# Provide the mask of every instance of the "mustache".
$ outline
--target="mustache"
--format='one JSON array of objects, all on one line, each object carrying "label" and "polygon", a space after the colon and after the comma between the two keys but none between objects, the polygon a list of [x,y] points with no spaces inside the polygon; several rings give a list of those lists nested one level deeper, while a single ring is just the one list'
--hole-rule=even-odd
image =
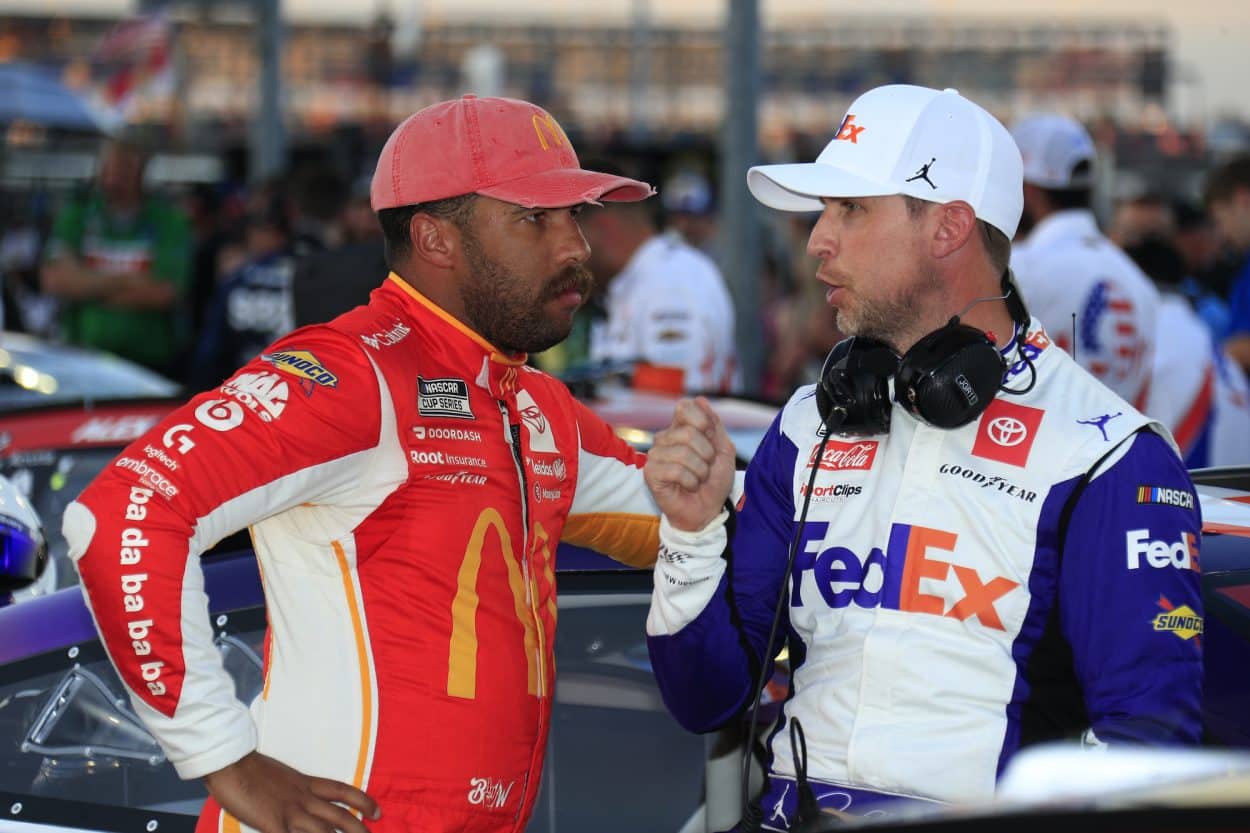
[{"label": "mustache", "polygon": [[555,298],[567,292],[576,291],[584,297],[588,295],[593,283],[593,276],[589,269],[579,264],[565,269],[550,281],[544,294],[545,298]]}]

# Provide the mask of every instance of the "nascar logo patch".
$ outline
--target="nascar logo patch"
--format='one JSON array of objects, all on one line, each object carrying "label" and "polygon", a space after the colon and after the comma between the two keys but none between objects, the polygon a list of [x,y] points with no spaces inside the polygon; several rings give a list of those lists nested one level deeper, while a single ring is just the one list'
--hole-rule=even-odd
[{"label": "nascar logo patch", "polygon": [[1193,493],[1187,490],[1156,486],[1142,485],[1137,488],[1136,499],[1137,504],[1151,504],[1166,505],[1191,510],[1195,507],[1195,498]]}]

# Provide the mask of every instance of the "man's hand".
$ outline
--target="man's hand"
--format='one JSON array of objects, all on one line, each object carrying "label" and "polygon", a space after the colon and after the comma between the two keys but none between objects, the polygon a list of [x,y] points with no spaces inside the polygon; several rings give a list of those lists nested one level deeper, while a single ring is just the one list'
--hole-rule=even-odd
[{"label": "man's hand", "polygon": [[679,400],[672,425],[656,435],[654,444],[648,454],[644,472],[646,482],[662,511],[672,526],[680,530],[695,531],[703,528],[719,514],[732,487],[735,468],[735,450],[719,418],[705,398]]},{"label": "man's hand", "polygon": [[204,782],[209,792],[224,810],[245,824],[265,833],[330,833],[337,830],[347,833],[369,833],[364,824],[335,801],[362,812],[369,819],[380,819],[380,811],[375,801],[363,792],[347,784],[328,779],[307,776],[276,760],[253,751],[235,763],[206,776]]}]

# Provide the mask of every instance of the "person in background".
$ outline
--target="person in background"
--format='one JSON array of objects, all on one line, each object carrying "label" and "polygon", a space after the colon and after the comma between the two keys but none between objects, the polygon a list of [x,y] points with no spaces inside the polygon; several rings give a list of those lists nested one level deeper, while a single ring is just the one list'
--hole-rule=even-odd
[{"label": "person in background", "polygon": [[1076,120],[1057,114],[1041,114],[1024,118],[1011,129],[1024,161],[1024,206],[1022,228],[1028,235],[1013,246],[1012,267],[1030,312],[1038,317],[1056,343],[1075,357],[1078,363],[1137,409],[1144,409],[1148,400],[1158,315],[1158,292],[1133,261],[1100,232],[1090,205],[1097,151],[1087,131]]},{"label": "person in background", "polygon": [[1172,204],[1163,194],[1151,190],[1117,201],[1107,237],[1123,250],[1149,236],[1171,239],[1176,231],[1176,219]]},{"label": "person in background", "polygon": [[320,163],[297,169],[292,176],[289,188],[284,189],[288,194],[285,210],[290,220],[292,253],[297,259],[336,247],[341,243],[340,215],[349,194],[349,184],[332,166]]},{"label": "person in background", "polygon": [[57,302],[40,291],[39,280],[42,253],[48,225],[43,206],[47,203],[46,194],[38,191],[25,195],[14,192],[0,193],[0,281],[3,303],[3,329],[24,332],[55,340],[58,336]]},{"label": "person in background", "polygon": [[41,289],[61,302],[61,333],[70,344],[108,351],[170,376],[180,375],[174,364],[189,336],[181,306],[186,292],[190,265],[190,234],[187,219],[176,206],[145,191],[143,179],[148,155],[138,146],[124,140],[109,140],[101,152],[94,189],[82,197],[71,200],[56,217],[41,272]]},{"label": "person in background", "polygon": [[295,325],[300,326],[328,321],[354,307],[367,303],[370,292],[377,286],[374,276],[385,270],[383,231],[369,205],[369,177],[363,177],[355,182],[348,200],[342,209],[338,223],[341,244],[326,251],[311,253],[297,260],[293,282],[293,294]]},{"label": "person in background", "polygon": [[740,830],[797,830],[825,809],[855,815],[889,815],[898,799],[966,804],[991,800],[1003,768],[1024,745],[1065,737],[1085,745],[1198,744],[1202,734],[1201,597],[1196,546],[1202,524],[1192,485],[1166,429],[1131,407],[1057,349],[1021,302],[1006,268],[1022,205],[1022,162],[1010,133],[985,110],[953,91],[892,84],[861,94],[816,162],[752,167],[747,183],[757,200],[780,211],[821,211],[807,245],[840,330],[852,337],[832,351],[819,385],[799,387],[770,428],[746,471],[744,492],[728,501],[735,480],[733,443],[705,399],[681,400],[671,428],[657,434],[644,473],[663,513],[647,635],[653,669],[666,705],[684,727],[705,732],[737,720],[758,696],[762,669],[788,644],[792,688],[770,742],[764,790]]},{"label": "person in background", "polygon": [[1125,250],[1153,281],[1161,292],[1154,369],[1148,413],[1165,425],[1172,433],[1188,468],[1250,464],[1250,387],[1242,370],[1213,339],[1209,330],[1182,289],[1187,276],[1185,263],[1179,252],[1163,238],[1149,234]]},{"label": "person in background", "polygon": [[191,364],[190,387],[197,392],[218,385],[237,368],[258,355],[262,349],[294,328],[292,305],[292,277],[295,265],[292,249],[292,235],[281,191],[263,190],[252,197],[243,224],[245,260],[222,278],[211,300]]},{"label": "person in background", "polygon": [[682,170],[672,176],[661,185],[659,194],[665,217],[666,226],[680,235],[683,240],[715,261],[719,261],[719,246],[716,207],[711,186],[706,177],[694,171]]},{"label": "person in background", "polygon": [[592,362],[635,362],[634,385],[671,391],[730,393],[738,388],[733,302],[716,263],[674,233],[659,233],[652,211],[646,205],[629,203],[609,206],[587,206],[580,219],[590,250],[589,268],[596,278],[595,292],[601,295],[607,321],[590,330],[589,357]]},{"label": "person in background", "polygon": [[1235,251],[1241,263],[1231,285],[1229,299],[1230,316],[1229,333],[1224,347],[1242,369],[1250,373],[1250,153],[1232,158],[1209,173],[1205,189],[1206,206],[1223,240]]},{"label": "person in background", "polygon": [[[642,182],[582,168],[563,129],[548,112],[525,101],[467,96],[426,107],[399,124],[383,147],[371,185],[371,204],[385,233],[388,270],[366,306],[279,339],[220,386],[193,398],[122,453],[64,512],[63,531],[104,644],[134,707],[183,779],[203,778],[209,794],[198,831],[259,830],[265,833],[514,833],[525,830],[539,792],[554,694],[555,550],[563,539],[644,568],[654,563],[659,515],[641,476],[644,459],[555,379],[525,365],[526,355],[564,339],[591,283],[577,213],[585,202],[645,199],[654,191]],[[248,527],[263,574],[268,620],[265,691],[248,707],[237,700],[207,617],[199,555],[214,542]]]},{"label": "person in background", "polygon": [[1222,344],[1228,335],[1231,321],[1226,292],[1231,274],[1235,271],[1236,264],[1228,257],[1212,220],[1204,210],[1182,199],[1173,205],[1176,229],[1170,241],[1182,258],[1186,274],[1180,288],[1211,333],[1217,344]]}]

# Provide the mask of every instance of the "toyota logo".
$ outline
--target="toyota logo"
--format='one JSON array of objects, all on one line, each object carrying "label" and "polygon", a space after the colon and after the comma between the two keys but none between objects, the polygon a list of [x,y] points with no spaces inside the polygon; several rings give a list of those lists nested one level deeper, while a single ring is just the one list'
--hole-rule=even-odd
[{"label": "toyota logo", "polygon": [[990,422],[987,431],[991,440],[1000,446],[1013,447],[1020,444],[1027,436],[1027,427],[1017,418],[1002,416],[994,419]]}]

